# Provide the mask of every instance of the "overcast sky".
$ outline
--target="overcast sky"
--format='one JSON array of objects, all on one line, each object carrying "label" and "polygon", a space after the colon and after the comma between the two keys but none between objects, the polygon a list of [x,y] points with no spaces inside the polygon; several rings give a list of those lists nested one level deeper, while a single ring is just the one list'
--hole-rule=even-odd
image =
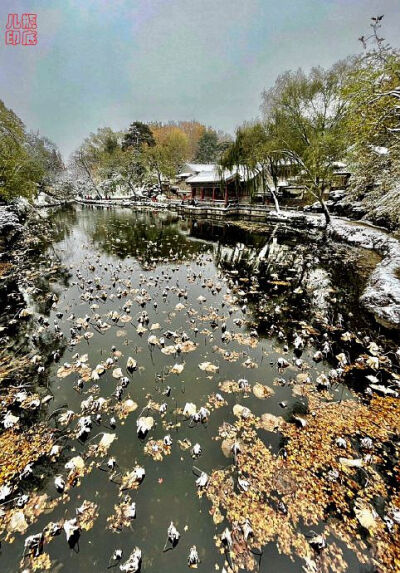
[{"label": "overcast sky", "polygon": [[[261,90],[272,85],[277,75],[285,70],[318,65],[326,66],[360,49],[357,38],[368,31],[370,16],[385,14],[383,35],[395,45],[400,43],[400,0],[0,0],[0,98],[19,115],[30,129],[37,130],[57,143],[65,157],[92,131],[104,126],[120,129],[126,128],[133,120],[197,120],[232,133],[237,125],[258,115]],[[38,13],[38,46],[5,46],[4,33],[8,13]]]}]

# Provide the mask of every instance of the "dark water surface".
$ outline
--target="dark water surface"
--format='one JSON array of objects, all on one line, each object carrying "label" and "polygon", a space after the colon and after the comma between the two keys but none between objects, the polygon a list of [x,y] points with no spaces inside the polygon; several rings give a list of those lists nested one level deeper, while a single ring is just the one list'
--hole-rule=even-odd
[{"label": "dark water surface", "polygon": [[[369,322],[356,302],[369,271],[376,261],[361,251],[334,252],[302,234],[272,228],[267,235],[253,234],[224,225],[179,220],[167,214],[135,213],[127,209],[96,209],[83,207],[52,214],[60,233],[53,249],[70,273],[46,282],[46,288],[58,296],[53,308],[31,295],[31,304],[48,318],[51,331],[59,328],[65,337],[53,346],[65,347],[58,363],[52,363],[47,380],[55,399],[46,411],[42,411],[42,419],[61,407],[80,413],[81,402],[89,396],[111,398],[118,382],[112,375],[113,368],[121,367],[125,376],[128,356],[136,358],[139,370],[131,374],[122,399],[132,398],[139,406],[123,421],[117,420],[116,429],[109,429],[109,414],[103,414],[101,424],[94,424],[89,439],[102,431],[117,433],[105,460],[114,455],[122,474],[134,468],[136,462],[146,467],[146,477],[137,491],[129,492],[137,507],[137,518],[119,534],[107,530],[107,518],[114,513],[114,505],[121,501],[118,485],[110,481],[110,474],[97,468],[81,480],[81,485],[69,491],[70,501],[45,514],[12,544],[3,543],[0,559],[0,573],[17,573],[25,536],[39,532],[50,521],[72,518],[84,499],[99,505],[99,515],[91,531],[84,531],[75,550],[69,548],[63,532],[45,547],[53,562],[51,571],[67,573],[106,571],[112,552],[122,547],[125,559],[136,545],[144,553],[142,570],[148,573],[188,571],[187,558],[190,546],[196,544],[201,560],[199,570],[209,573],[223,567],[223,557],[216,548],[213,537],[221,532],[227,524],[214,525],[207,498],[198,499],[193,465],[209,473],[232,463],[221,451],[220,442],[214,439],[222,422],[235,422],[232,407],[238,403],[246,405],[256,416],[268,412],[290,420],[293,412],[307,407],[292,395],[290,387],[272,384],[277,377],[288,380],[298,372],[294,365],[279,374],[275,361],[282,355],[290,361],[293,356],[292,338],[283,340],[287,328],[293,333],[300,321],[311,325],[318,319],[351,328],[364,328]],[[274,390],[273,396],[260,400],[252,394],[222,394],[228,404],[212,412],[207,424],[194,424],[175,412],[189,402],[204,406],[221,381],[247,379],[251,386],[258,381]],[[57,462],[40,468],[27,486],[57,498],[53,476],[68,473],[64,466],[70,457],[85,454],[89,445],[72,438],[65,441],[62,453]],[[78,373],[60,379],[56,374],[62,363],[74,363],[74,354],[87,354],[90,368],[114,355],[113,348],[123,353],[98,381],[87,381],[80,393],[76,388]],[[147,342],[150,335],[161,338],[167,330],[183,334],[198,345],[195,351],[167,356]],[[289,573],[301,570],[301,563],[280,555],[273,544],[265,549],[260,571]],[[157,423],[144,441],[137,438],[135,423],[150,397],[157,403],[168,402],[167,415],[148,411]],[[171,455],[157,462],[143,452],[149,438],[159,439],[169,433],[173,440]],[[89,314],[91,338],[71,345],[72,313],[76,319]],[[260,338],[255,348],[235,341],[223,342],[223,321],[228,332],[247,335],[256,328]],[[182,534],[176,549],[162,553],[170,520]],[[201,445],[203,454],[195,460],[176,443],[184,438]],[[281,446],[279,434],[264,432],[261,439],[277,452]],[[138,319],[144,310],[150,319],[142,336],[137,333]],[[215,374],[200,370],[199,364],[208,361],[220,368]],[[339,385],[333,391],[338,397],[352,397],[351,391]],[[114,321],[108,314],[113,311],[130,317],[129,322]],[[314,366],[316,372],[326,372],[333,366],[325,360]],[[311,363],[315,348],[310,344],[301,357]],[[349,553],[350,572],[360,570],[357,560]],[[181,374],[168,374],[175,363],[185,365]],[[106,330],[96,327],[96,315],[111,327]],[[249,358],[258,368],[247,368],[242,364]],[[168,385],[172,388],[169,398],[162,393]],[[289,406],[283,410],[278,404],[284,400]],[[161,328],[149,331],[156,322]],[[173,338],[165,341],[166,346],[174,343]],[[166,430],[168,423],[179,426]],[[232,353],[237,353],[237,360],[231,361]]]}]

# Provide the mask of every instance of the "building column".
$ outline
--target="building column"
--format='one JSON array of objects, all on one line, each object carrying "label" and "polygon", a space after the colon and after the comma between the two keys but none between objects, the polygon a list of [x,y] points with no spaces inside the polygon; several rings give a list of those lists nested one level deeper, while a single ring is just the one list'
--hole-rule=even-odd
[{"label": "building column", "polygon": [[215,198],[215,188],[212,188],[212,201],[214,204]]},{"label": "building column", "polygon": [[226,184],[225,189],[225,207],[227,207],[228,203],[228,187]]},{"label": "building column", "polygon": [[196,190],[193,186],[192,191],[192,199],[194,199],[196,194]]},{"label": "building column", "polygon": [[205,191],[204,188],[201,188],[201,200],[204,201],[204,195]]}]

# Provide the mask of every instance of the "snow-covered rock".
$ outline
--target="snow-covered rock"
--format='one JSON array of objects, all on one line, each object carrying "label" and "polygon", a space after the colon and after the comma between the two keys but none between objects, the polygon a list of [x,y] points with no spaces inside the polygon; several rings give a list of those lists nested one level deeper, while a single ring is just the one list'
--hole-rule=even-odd
[{"label": "snow-covered rock", "polygon": [[374,315],[377,322],[388,328],[399,328],[400,322],[400,243],[388,233],[373,226],[358,224],[334,218],[327,230],[328,234],[335,239],[343,240],[350,244],[378,252],[383,258],[369,277],[367,285],[360,299],[361,304]]}]

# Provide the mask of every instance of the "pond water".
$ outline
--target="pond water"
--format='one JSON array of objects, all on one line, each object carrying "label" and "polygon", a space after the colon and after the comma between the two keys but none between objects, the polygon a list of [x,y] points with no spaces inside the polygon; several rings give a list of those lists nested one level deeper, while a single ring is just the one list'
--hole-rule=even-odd
[{"label": "pond water", "polygon": [[[55,537],[45,548],[52,561],[51,571],[67,573],[105,571],[115,548],[123,549],[123,562],[136,545],[143,551],[142,570],[151,573],[188,571],[187,558],[191,545],[197,545],[201,571],[223,570],[224,558],[213,540],[228,524],[224,521],[216,525],[209,512],[211,505],[206,496],[199,498],[195,482],[200,468],[208,474],[233,462],[223,454],[220,441],[214,440],[222,423],[235,423],[234,404],[245,405],[256,417],[268,412],[292,422],[294,415],[307,411],[307,400],[293,394],[289,381],[301,370],[293,364],[293,332],[323,324],[363,330],[371,323],[356,302],[375,260],[363,251],[326,247],[323,242],[303,233],[273,228],[262,234],[250,233],[233,226],[197,221],[181,221],[169,214],[134,213],[129,209],[79,207],[51,214],[59,233],[47,256],[57,256],[67,272],[36,278],[42,289],[29,294],[29,303],[48,320],[46,372],[34,382],[40,392],[54,394],[54,400],[35,417],[65,430],[57,419],[67,409],[80,415],[83,399],[104,397],[112,407],[117,403],[115,369],[120,368],[129,381],[120,400],[133,399],[138,408],[111,427],[112,411],[103,412],[93,427],[86,442],[67,435],[59,441],[63,449],[55,463],[41,463],[24,483],[23,490],[45,492],[53,499],[60,497],[54,485],[55,475],[67,476],[66,462],[79,454],[89,467],[91,458],[86,458],[89,446],[100,441],[93,437],[102,432],[117,434],[105,457],[67,493],[69,497],[49,512],[44,512],[23,536],[16,533],[14,543],[2,543],[0,566],[1,573],[19,572],[25,536],[39,532],[47,523],[75,517],[75,509],[85,500],[97,503],[99,515],[90,531],[83,531],[78,544],[71,550],[63,534]],[[123,492],[136,502],[137,518],[120,532],[110,531],[107,519],[116,513],[114,506],[121,502],[118,473],[130,472],[138,464],[146,469],[146,477],[136,490]],[[279,554],[273,542],[265,547],[259,571],[291,573],[302,570],[302,561]],[[97,380],[89,379],[78,388],[79,372],[61,378],[57,373],[64,363],[75,364],[77,352],[92,369],[112,357],[114,363]],[[197,423],[178,412],[189,402],[204,407],[217,392],[223,395],[223,406],[212,410],[206,422]],[[262,400],[251,392],[222,392],[220,385],[223,381],[246,379],[251,387],[259,382],[274,392]],[[171,453],[158,462],[143,450],[150,439],[160,440],[169,433],[172,439]],[[315,377],[332,369],[330,360],[312,361],[317,348],[311,341],[300,355],[303,361],[312,364]],[[258,436],[276,454],[285,446],[280,434],[261,430]],[[136,422],[140,416],[153,416],[155,424],[144,439],[138,439]],[[163,552],[171,520],[182,535],[176,548]],[[351,389],[338,383],[332,390],[333,399],[355,398]],[[178,444],[178,440],[201,444],[202,453],[196,459]],[[361,566],[352,552],[346,551],[350,571],[358,571]],[[167,404],[166,415],[146,407],[150,401]],[[163,354],[160,339],[164,337],[164,348],[178,343],[178,351]],[[129,372],[126,368],[128,356],[137,360],[137,371]],[[118,465],[115,472],[107,471],[106,460],[113,456]],[[279,372],[277,362],[281,356],[290,362],[290,366]],[[179,351],[186,339],[194,343],[189,352]],[[208,362],[217,367],[215,372],[201,369],[199,365]],[[77,327],[77,319],[90,316],[84,328]],[[169,373],[175,364],[183,366],[181,373]],[[59,348],[60,356],[55,362],[52,353]],[[26,344],[23,331],[17,345]],[[68,427],[74,432],[78,417]],[[145,330],[137,332],[141,323]]]}]

